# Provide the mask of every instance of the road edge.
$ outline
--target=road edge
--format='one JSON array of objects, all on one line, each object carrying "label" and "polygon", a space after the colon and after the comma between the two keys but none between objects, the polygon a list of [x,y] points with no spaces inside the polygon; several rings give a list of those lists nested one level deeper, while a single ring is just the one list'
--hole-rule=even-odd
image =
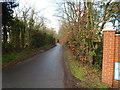
[{"label": "road edge", "polygon": [[64,45],[63,47],[63,58],[64,56],[63,60],[64,74],[64,86],[66,89],[69,88],[84,88],[82,87],[78,87],[77,84],[80,83],[80,80],[73,75],[71,71],[70,67],[67,61],[66,52],[65,53],[66,49]]}]

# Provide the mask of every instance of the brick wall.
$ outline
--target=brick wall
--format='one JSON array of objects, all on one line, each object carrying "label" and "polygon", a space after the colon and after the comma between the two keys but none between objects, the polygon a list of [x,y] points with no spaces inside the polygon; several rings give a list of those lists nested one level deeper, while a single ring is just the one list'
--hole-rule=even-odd
[{"label": "brick wall", "polygon": [[[113,61],[117,62],[120,62],[120,34],[116,34],[115,37],[115,60]],[[119,87],[120,89],[120,81],[114,80],[113,81],[113,87]]]},{"label": "brick wall", "polygon": [[118,34],[116,34],[115,37],[115,62],[120,62],[120,35]]},{"label": "brick wall", "polygon": [[120,62],[120,35],[116,35],[114,30],[112,31],[113,30],[109,31],[111,30],[107,31],[104,31],[104,38],[103,43],[104,41],[103,48],[103,56],[102,71],[102,81],[103,83],[115,86],[119,86],[118,85],[120,81],[118,81],[114,80],[114,62]]}]

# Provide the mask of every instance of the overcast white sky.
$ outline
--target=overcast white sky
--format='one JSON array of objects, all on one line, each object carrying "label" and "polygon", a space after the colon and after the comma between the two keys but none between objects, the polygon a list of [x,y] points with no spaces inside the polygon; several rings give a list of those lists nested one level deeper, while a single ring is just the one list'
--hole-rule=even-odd
[{"label": "overcast white sky", "polygon": [[[32,7],[32,8],[36,10],[34,11],[38,11],[43,10],[38,14],[48,19],[49,21],[50,19],[50,23],[47,23],[47,26],[50,27],[55,28],[56,32],[58,32],[59,28],[59,23],[56,17],[54,16],[56,8],[54,4],[55,4],[55,1],[57,1],[57,2],[61,0],[17,0],[20,4],[19,3],[19,8],[23,8],[24,6],[27,7]],[[113,28],[111,24],[112,23],[109,23],[106,25],[105,30],[107,26],[107,29],[109,29]]]},{"label": "overcast white sky", "polygon": [[55,13],[56,8],[55,8],[54,4],[54,0],[17,0],[19,3],[19,8],[23,8],[24,6],[27,7],[31,7],[35,9],[35,11],[38,11],[43,10],[38,14],[48,19],[49,21],[50,19],[50,23],[47,23],[47,26],[50,27],[55,28],[56,32],[58,32],[59,27],[57,19],[54,15]]}]

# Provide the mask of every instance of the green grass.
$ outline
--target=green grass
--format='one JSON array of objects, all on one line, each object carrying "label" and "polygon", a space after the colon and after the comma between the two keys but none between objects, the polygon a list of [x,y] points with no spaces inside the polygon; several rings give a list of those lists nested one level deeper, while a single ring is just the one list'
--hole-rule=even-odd
[{"label": "green grass", "polygon": [[108,86],[106,85],[101,84],[103,83],[98,83],[97,82],[98,88],[108,88]]},{"label": "green grass", "polygon": [[40,50],[46,49],[52,46],[47,45],[39,48],[29,50],[25,50],[21,52],[17,53],[12,53],[8,55],[3,55],[2,58],[2,66],[4,67],[7,63],[17,61],[15,60],[21,59],[26,56],[36,52]]},{"label": "green grass", "polygon": [[74,77],[76,77],[81,80],[84,81],[84,79],[81,73],[83,73],[84,69],[85,68],[79,68],[79,63],[77,61],[73,61],[71,57],[70,59],[71,55],[68,56],[70,61],[68,62],[70,66],[72,74],[76,76]]},{"label": "green grass", "polygon": [[11,61],[15,61],[17,59],[32,53],[32,50],[28,50],[26,51],[25,51],[17,53],[12,53],[9,55],[4,55],[3,54],[2,61],[3,64],[8,62]]},{"label": "green grass", "polygon": [[102,83],[101,82],[101,71],[90,67],[89,65],[81,63],[80,61],[76,61],[74,57],[70,51],[68,51],[70,50],[66,51],[67,59],[67,61],[69,65],[71,72],[74,76],[80,80],[81,80],[80,85],[85,88],[108,88],[111,86],[105,85]]}]

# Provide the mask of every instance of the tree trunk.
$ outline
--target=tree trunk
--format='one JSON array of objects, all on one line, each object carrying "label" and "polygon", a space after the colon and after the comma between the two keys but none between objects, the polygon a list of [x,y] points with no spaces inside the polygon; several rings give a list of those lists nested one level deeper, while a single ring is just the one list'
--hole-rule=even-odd
[{"label": "tree trunk", "polygon": [[6,52],[6,48],[7,40],[7,29],[5,25],[3,28],[3,52]]}]

